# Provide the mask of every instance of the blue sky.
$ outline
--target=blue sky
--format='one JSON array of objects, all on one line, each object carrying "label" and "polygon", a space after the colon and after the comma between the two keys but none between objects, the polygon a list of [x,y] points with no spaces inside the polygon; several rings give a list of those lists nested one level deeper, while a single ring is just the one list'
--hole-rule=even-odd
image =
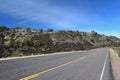
[{"label": "blue sky", "polygon": [[47,28],[51,28],[55,30],[74,30],[85,31],[90,32],[88,31],[94,30],[98,32],[99,33],[107,35],[113,35],[119,37],[120,37],[120,14],[120,0],[0,0],[0,25],[2,25],[10,27],[15,27],[20,26],[24,28],[29,27],[33,28],[34,29],[41,29],[41,28],[46,30]]}]

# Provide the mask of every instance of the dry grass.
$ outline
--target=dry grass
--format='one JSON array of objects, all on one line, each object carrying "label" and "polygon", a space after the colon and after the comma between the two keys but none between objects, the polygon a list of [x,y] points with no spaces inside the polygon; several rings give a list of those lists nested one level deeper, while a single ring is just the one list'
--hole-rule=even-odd
[{"label": "dry grass", "polygon": [[120,56],[120,47],[116,47],[112,49],[118,54],[119,58]]}]

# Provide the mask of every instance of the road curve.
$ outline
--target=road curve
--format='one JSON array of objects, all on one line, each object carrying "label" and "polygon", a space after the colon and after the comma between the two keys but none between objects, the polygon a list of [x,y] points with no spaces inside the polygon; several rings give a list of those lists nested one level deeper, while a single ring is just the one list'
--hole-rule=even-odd
[{"label": "road curve", "polygon": [[110,63],[111,65],[109,54],[109,49],[107,48],[103,48],[99,49],[92,50],[80,52],[75,52],[64,54],[55,55],[43,56],[30,58],[18,59],[10,60],[6,60],[0,61],[0,80],[36,80],[113,80],[111,67]]}]

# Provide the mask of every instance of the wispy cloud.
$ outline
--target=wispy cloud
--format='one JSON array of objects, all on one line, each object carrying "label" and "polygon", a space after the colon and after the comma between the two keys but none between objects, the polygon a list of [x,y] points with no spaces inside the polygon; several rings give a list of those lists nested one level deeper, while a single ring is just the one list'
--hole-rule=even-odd
[{"label": "wispy cloud", "polygon": [[[89,1],[91,0],[0,0],[0,13],[5,13],[5,15],[9,15],[16,20],[17,23],[13,24],[11,23],[12,26],[22,25],[26,25],[25,26],[30,23],[42,23],[46,25],[50,25],[53,29],[55,28],[59,30],[62,29],[64,29],[69,30],[67,29],[76,30],[89,31],[93,29],[101,33],[109,34],[113,35],[114,34],[119,35],[119,22],[120,18],[119,15],[120,11],[119,9],[120,5],[120,1],[118,0],[118,2],[114,1],[95,0]],[[6,24],[8,24],[4,22],[5,21],[2,21]],[[17,21],[21,20],[20,21],[20,22]],[[10,20],[12,19],[7,19]],[[118,33],[115,32],[117,31]],[[1,18],[0,20],[2,20]],[[42,26],[44,26],[43,24]],[[62,3],[59,3],[60,2]],[[24,21],[21,21],[22,20]],[[113,30],[114,29],[116,30]]]},{"label": "wispy cloud", "polygon": [[56,26],[58,26],[60,28],[64,28],[68,29],[72,28],[71,29],[77,28],[79,27],[74,25],[79,24],[77,25],[81,24],[91,24],[91,19],[87,16],[81,12],[82,13],[73,12],[69,10],[65,9],[63,8],[65,7],[60,6],[56,6],[50,3],[49,1],[45,0],[10,0],[12,1],[8,0],[0,0],[0,11],[8,14],[17,18],[20,18],[25,19],[24,21],[17,23],[14,25],[18,24],[22,24],[32,21],[34,21],[46,23]]}]

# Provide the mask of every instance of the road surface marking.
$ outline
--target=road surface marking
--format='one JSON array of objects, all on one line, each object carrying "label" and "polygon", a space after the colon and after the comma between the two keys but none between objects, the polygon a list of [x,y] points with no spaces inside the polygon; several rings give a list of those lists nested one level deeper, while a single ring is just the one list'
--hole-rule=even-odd
[{"label": "road surface marking", "polygon": [[39,76],[42,74],[46,73],[51,71],[65,66],[76,62],[82,60],[86,58],[88,56],[83,56],[85,57],[82,57],[78,59],[71,61],[66,63],[52,68],[41,72],[36,73],[32,75],[28,76],[24,78],[19,79],[21,80],[29,80]]},{"label": "road surface marking", "polygon": [[[53,70],[55,70],[59,68],[63,67],[76,62],[84,59],[88,57],[89,56],[91,55],[87,55],[85,56],[80,58],[66,63],[60,65],[46,70],[41,72],[36,73],[26,77],[19,79],[22,80],[29,80],[37,77],[45,73],[49,72]],[[98,52],[95,52],[91,54],[96,54]]]},{"label": "road surface marking", "polygon": [[104,73],[106,64],[107,63],[108,53],[107,53],[104,63],[103,68],[101,73],[100,80],[104,79],[103,78]]}]

